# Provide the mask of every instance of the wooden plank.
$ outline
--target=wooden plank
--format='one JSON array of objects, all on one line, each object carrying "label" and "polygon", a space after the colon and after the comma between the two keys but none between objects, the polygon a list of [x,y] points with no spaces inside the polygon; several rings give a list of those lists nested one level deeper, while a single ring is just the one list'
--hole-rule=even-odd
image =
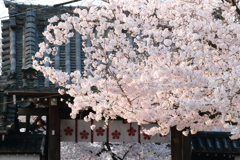
[{"label": "wooden plank", "polygon": [[58,114],[58,107],[56,106],[50,106],[50,101],[49,104],[49,108],[48,125],[48,160],[60,160],[60,118]]},{"label": "wooden plank", "polygon": [[171,152],[172,160],[184,160],[186,159],[182,159],[182,133],[176,129],[176,126],[172,127],[171,128]]},{"label": "wooden plank", "polygon": [[49,114],[48,109],[49,108],[18,108],[18,115],[38,115],[39,116],[44,115],[48,115]]}]

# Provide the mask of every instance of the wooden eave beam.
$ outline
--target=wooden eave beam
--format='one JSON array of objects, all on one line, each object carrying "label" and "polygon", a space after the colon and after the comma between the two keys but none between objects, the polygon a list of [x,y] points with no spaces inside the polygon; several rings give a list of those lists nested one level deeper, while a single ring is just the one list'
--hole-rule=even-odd
[{"label": "wooden eave beam", "polygon": [[70,98],[71,96],[67,94],[62,95],[57,92],[47,92],[31,91],[6,91],[4,92],[6,95],[10,95],[23,96],[38,97],[57,97]]},{"label": "wooden eave beam", "polygon": [[[58,96],[65,96],[63,95],[61,95],[57,92],[47,92],[31,91],[5,91],[5,94],[8,95],[16,95],[20,96],[18,95],[25,96],[33,96],[31,97],[36,96],[46,96],[44,97],[49,96],[55,97]],[[65,95],[68,96],[70,97],[69,95]]]},{"label": "wooden eave beam", "polygon": [[48,108],[18,108],[18,115],[35,115],[40,116],[45,115],[49,115],[48,110]]}]

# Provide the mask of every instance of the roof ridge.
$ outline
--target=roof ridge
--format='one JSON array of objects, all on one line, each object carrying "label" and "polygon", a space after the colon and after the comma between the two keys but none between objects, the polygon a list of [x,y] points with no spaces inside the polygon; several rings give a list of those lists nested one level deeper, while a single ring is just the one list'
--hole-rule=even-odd
[{"label": "roof ridge", "polygon": [[[10,5],[23,6],[27,6],[42,7],[54,7],[54,5],[48,5],[34,4],[30,4],[20,3],[22,4],[18,3],[4,0],[4,3],[6,8],[10,8],[12,6]],[[77,6],[78,5],[74,6],[57,6],[59,7],[66,8],[70,8],[81,7],[79,5]],[[84,7],[83,5],[82,7]]]}]

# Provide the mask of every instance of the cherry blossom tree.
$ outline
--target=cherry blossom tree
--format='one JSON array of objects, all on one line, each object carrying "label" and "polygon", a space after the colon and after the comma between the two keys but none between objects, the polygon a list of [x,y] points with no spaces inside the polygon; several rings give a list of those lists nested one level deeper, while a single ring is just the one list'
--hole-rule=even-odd
[{"label": "cherry blossom tree", "polygon": [[104,159],[111,160],[124,160],[122,159],[130,160],[134,160],[138,159],[145,160],[170,160],[171,158],[170,154],[170,150],[166,143],[162,144],[146,143],[141,144],[137,143],[90,143],[82,142],[78,143],[70,142],[62,142],[61,145],[61,159],[65,160],[65,159],[69,160],[70,159],[79,159],[79,157],[81,157],[80,159],[85,160],[89,159],[100,160]]},{"label": "cherry blossom tree", "polygon": [[[187,135],[189,131],[193,134],[198,131],[212,129],[216,127],[226,130],[230,130],[233,134],[232,138],[240,138],[240,133],[238,126],[232,124],[239,124],[240,98],[240,55],[239,51],[240,41],[240,27],[239,20],[240,12],[237,2],[217,0],[210,1],[206,0],[137,0],[123,1],[111,0],[108,4],[104,4],[100,7],[92,6],[85,8],[76,8],[73,15],[66,13],[59,17],[55,16],[49,19],[47,30],[43,33],[48,41],[39,44],[40,50],[36,54],[33,64],[36,70],[40,71],[54,83],[58,83],[63,89],[58,89],[61,94],[67,93],[74,98],[74,103],[67,103],[72,110],[71,117],[75,118],[79,111],[91,108],[92,112],[85,118],[86,122],[91,119],[100,120],[104,117],[107,123],[109,119],[123,118],[130,122],[138,122],[139,125],[157,122],[158,126],[144,132],[151,135],[158,133],[166,135],[172,126],[176,126],[179,131],[188,128],[182,132]],[[84,73],[77,71],[70,73],[61,70],[57,70],[44,63],[52,63],[51,56],[44,56],[46,53],[56,55],[58,46],[69,42],[69,38],[73,37],[76,32],[81,33],[83,40],[83,49],[86,54]]]}]

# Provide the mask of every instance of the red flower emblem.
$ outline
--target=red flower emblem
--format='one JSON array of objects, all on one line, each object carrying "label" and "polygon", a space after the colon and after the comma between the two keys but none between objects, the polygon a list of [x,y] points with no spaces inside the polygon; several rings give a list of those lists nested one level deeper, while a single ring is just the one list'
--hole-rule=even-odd
[{"label": "red flower emblem", "polygon": [[64,128],[65,135],[67,136],[69,136],[67,135],[72,136],[73,129],[72,129],[68,126],[65,130]]},{"label": "red flower emblem", "polygon": [[148,135],[144,133],[143,132],[144,140],[150,140],[151,139],[151,135]]},{"label": "red flower emblem", "polygon": [[88,139],[89,134],[86,130],[82,130],[84,131],[80,132],[81,138],[82,139]]},{"label": "red flower emblem", "polygon": [[100,128],[96,129],[97,135],[98,136],[103,136],[105,131],[102,127],[98,127]]},{"label": "red flower emblem", "polygon": [[121,133],[116,130],[113,132],[112,131],[112,135],[113,139],[119,139],[121,134]]},{"label": "red flower emblem", "polygon": [[127,130],[129,136],[135,136],[136,129],[132,128],[134,127],[129,127],[131,128]]},{"label": "red flower emblem", "polygon": [[159,134],[160,137],[166,137],[166,135],[163,135]]}]

